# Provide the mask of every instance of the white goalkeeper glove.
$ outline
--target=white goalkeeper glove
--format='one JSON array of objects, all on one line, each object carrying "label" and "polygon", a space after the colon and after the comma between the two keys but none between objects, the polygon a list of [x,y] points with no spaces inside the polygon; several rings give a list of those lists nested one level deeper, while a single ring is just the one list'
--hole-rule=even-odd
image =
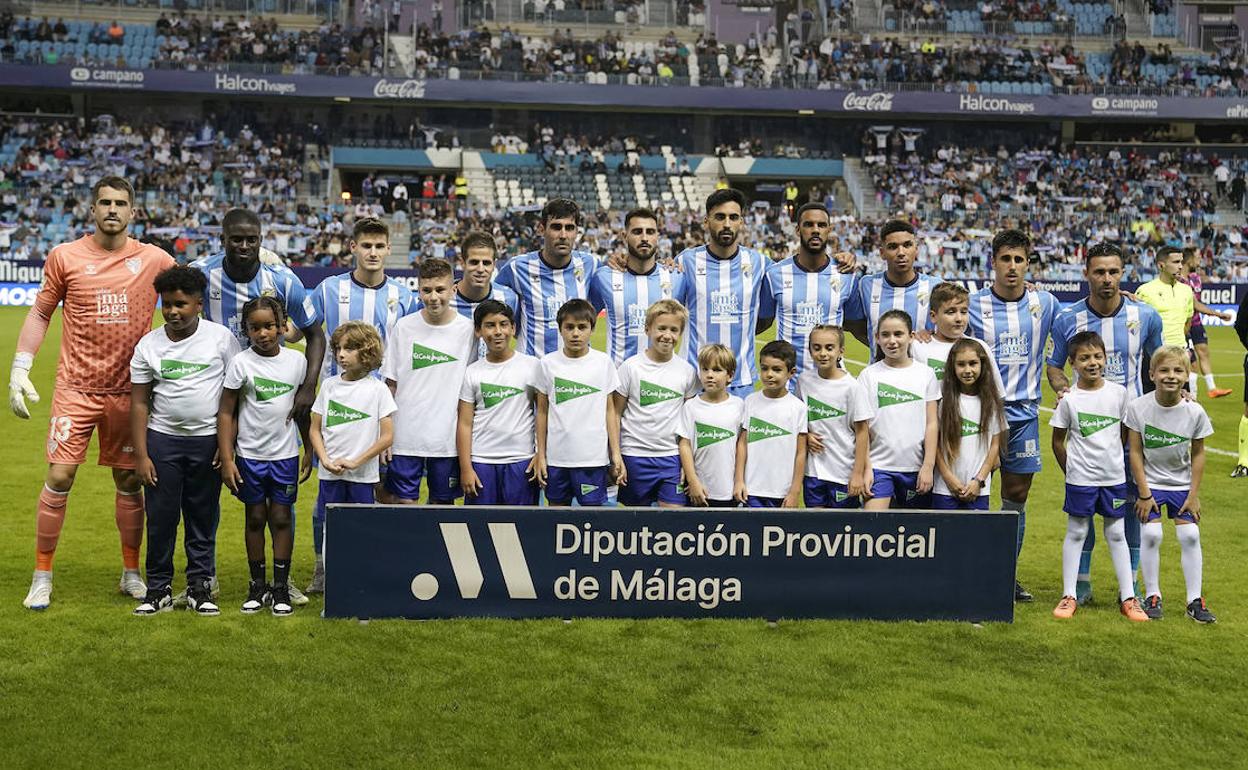
[{"label": "white goalkeeper glove", "polygon": [[273,266],[283,265],[284,263],[280,256],[268,248],[261,247],[259,254],[259,259],[262,264]]},{"label": "white goalkeeper glove", "polygon": [[10,406],[14,414],[23,419],[27,419],[31,416],[25,400],[37,403],[40,399],[39,395],[29,377],[29,372],[33,363],[33,356],[28,353],[19,353],[15,355],[11,371],[9,387],[9,398]]}]

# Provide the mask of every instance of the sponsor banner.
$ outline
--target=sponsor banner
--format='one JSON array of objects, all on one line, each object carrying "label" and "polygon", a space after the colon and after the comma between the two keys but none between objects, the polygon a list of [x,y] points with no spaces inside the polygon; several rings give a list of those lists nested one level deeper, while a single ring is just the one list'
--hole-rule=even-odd
[{"label": "sponsor banner", "polygon": [[903,91],[748,89],[713,87],[605,85],[494,80],[407,79],[310,75],[275,75],[41,65],[0,64],[0,80],[6,87],[65,89],[100,88],[184,93],[399,100],[468,103],[551,104],[573,106],[597,106],[606,103],[627,107],[682,110],[699,109],[790,112],[796,109],[851,115],[885,114],[927,116],[1068,118],[1238,120],[1248,117],[1248,98],[1059,95],[1039,96]]},{"label": "sponsor banner", "polygon": [[39,284],[23,283],[0,283],[0,306],[33,306],[39,289]]},{"label": "sponsor banner", "polygon": [[602,508],[424,507],[417,516],[403,507],[330,505],[326,522],[326,617],[382,618],[527,617],[839,618],[905,620],[1012,621],[1017,514],[1012,512],[673,510]]}]

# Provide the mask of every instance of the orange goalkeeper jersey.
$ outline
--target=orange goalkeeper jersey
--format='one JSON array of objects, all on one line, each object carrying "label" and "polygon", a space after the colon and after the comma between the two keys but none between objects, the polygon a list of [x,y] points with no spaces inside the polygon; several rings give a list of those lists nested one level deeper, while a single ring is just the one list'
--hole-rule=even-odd
[{"label": "orange goalkeeper jersey", "polygon": [[35,311],[50,319],[58,303],[63,304],[62,339],[56,377],[56,386],[93,394],[117,394],[130,392],[129,363],[138,340],[151,329],[157,296],[152,282],[159,273],[175,264],[173,258],[161,248],[129,238],[120,250],[103,251],[88,234],[75,241],[58,245],[50,251],[44,267],[44,280],[35,302]]}]

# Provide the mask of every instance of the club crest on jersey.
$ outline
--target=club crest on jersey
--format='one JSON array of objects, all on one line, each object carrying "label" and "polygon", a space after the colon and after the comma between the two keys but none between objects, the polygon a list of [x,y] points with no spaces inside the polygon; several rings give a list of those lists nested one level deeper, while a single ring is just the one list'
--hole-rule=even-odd
[{"label": "club crest on jersey", "polygon": [[752,272],[752,262],[747,261],[743,261],[741,266],[742,274],[747,277],[751,276]]},{"label": "club crest on jersey", "polygon": [[917,292],[916,296],[917,300],[920,305],[927,303],[930,295],[928,289],[922,288]]},{"label": "club crest on jersey", "polygon": [[1042,311],[1042,307],[1038,304],[1030,305],[1029,310],[1032,316],[1037,318],[1041,315]]},{"label": "club crest on jersey", "polygon": [[1126,324],[1126,328],[1131,335],[1137,335],[1141,323],[1137,320],[1129,320]]},{"label": "club crest on jersey", "polygon": [[276,289],[268,287],[265,288],[260,291],[260,296],[272,297],[276,297],[277,294]]},{"label": "club crest on jersey", "polygon": [[215,300],[220,300],[222,297],[222,291],[220,288],[212,287],[209,292],[210,299]]},{"label": "club crest on jersey", "polygon": [[125,267],[134,275],[138,274],[142,264],[141,258],[137,257],[130,257],[125,260]]}]

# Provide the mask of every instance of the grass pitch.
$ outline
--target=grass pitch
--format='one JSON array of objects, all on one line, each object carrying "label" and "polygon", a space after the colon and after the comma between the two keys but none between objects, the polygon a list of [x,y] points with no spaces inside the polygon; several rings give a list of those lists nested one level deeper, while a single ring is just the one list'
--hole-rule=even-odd
[{"label": "grass pitch", "polygon": [[[1241,557],[1248,548],[1248,482],[1228,479],[1235,458],[1210,451],[1204,487],[1205,594],[1220,623],[1201,628],[1183,616],[1183,586],[1173,528],[1167,524],[1161,577],[1168,616],[1161,623],[1131,624],[1116,612],[1108,554],[1099,543],[1093,578],[1101,602],[1060,623],[1049,615],[1059,596],[1062,479],[1049,455],[1032,491],[1020,576],[1038,601],[1017,607],[1015,624],[978,627],[960,623],[782,622],[776,629],[754,621],[533,621],[356,622],[321,620],[318,599],[288,619],[239,615],[247,580],[241,504],[225,493],[218,549],[223,615],[205,619],[181,611],[143,620],[129,615],[134,603],[115,591],[120,567],[108,472],[88,464],[78,475],[57,557],[54,605],[40,614],[21,608],[33,567],[34,505],[45,468],[43,453],[59,332],[57,320],[36,363],[34,379],[43,399],[28,422],[0,416],[0,494],[5,501],[0,546],[0,748],[6,767],[461,766],[1106,766],[1231,766],[1248,764],[1248,640],[1248,568]],[[1205,403],[1216,427],[1209,448],[1233,452],[1242,404],[1242,350],[1229,328],[1209,330],[1219,384],[1235,388],[1237,395]],[[312,566],[309,506],[316,489],[312,481],[302,487],[294,577],[303,586]],[[0,308],[0,361],[9,361],[25,308]],[[866,352],[855,344],[849,358],[861,360]]]}]

